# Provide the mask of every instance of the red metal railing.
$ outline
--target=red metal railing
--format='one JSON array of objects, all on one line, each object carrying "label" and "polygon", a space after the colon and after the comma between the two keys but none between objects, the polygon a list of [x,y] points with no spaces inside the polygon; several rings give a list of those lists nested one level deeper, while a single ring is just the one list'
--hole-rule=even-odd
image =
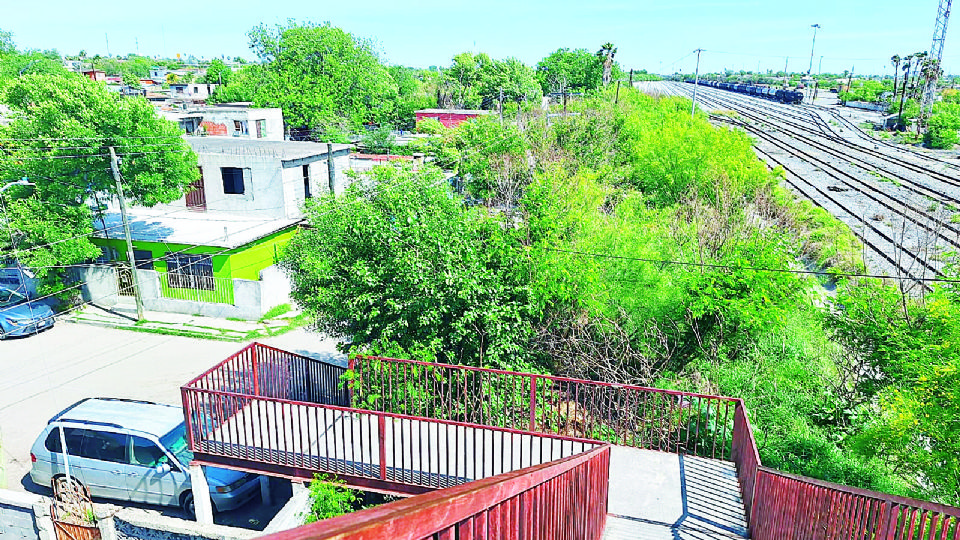
[{"label": "red metal railing", "polygon": [[359,356],[351,360],[353,405],[357,407],[438,419],[569,436],[649,449],[730,460],[735,429],[734,413],[738,400],[723,397],[518,372],[377,357]]},{"label": "red metal railing", "polygon": [[451,539],[467,540],[493,538],[518,539],[597,540],[601,537],[606,521],[610,446],[605,445],[584,454],[368,509],[264,537],[269,540],[385,539]]},{"label": "red metal railing", "polygon": [[382,489],[405,491],[402,486],[441,488],[520,469],[581,453],[597,446],[596,442],[569,437],[536,435],[514,430],[371,411],[231,392],[182,387],[182,395],[188,426],[188,441],[191,449],[201,461],[214,461],[243,468],[253,468],[257,465],[271,465],[291,476],[312,477],[314,471],[327,472],[345,477],[383,481]]},{"label": "red metal railing", "polygon": [[734,416],[733,438],[731,459],[736,465],[738,478],[746,515],[749,519],[753,505],[757,470],[760,465],[760,457],[749,419],[742,400],[738,400]]},{"label": "red metal railing", "polygon": [[844,486],[760,467],[757,472],[753,511],[751,519],[752,537],[756,540],[779,540],[786,539],[809,540],[847,539],[894,540],[960,540],[960,508],[952,507]]},{"label": "red metal railing", "polygon": [[345,372],[345,368],[258,343],[252,343],[187,383],[185,387],[197,389],[231,392],[247,395],[260,396],[345,406],[349,404],[348,393],[340,379]]}]

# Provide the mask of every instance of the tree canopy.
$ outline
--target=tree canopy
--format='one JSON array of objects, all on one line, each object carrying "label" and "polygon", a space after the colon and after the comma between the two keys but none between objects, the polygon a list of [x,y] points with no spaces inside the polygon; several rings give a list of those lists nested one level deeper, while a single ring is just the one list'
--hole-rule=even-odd
[{"label": "tree canopy", "polygon": [[36,186],[31,189],[9,189],[6,194],[9,224],[17,233],[12,247],[8,237],[0,239],[3,253],[9,254],[15,249],[23,264],[35,268],[42,277],[54,278],[60,273],[55,267],[77,263],[100,254],[87,237],[92,231],[92,216],[87,201],[93,199],[105,201],[117,193],[110,167],[109,148],[113,146],[122,158],[121,169],[126,197],[138,204],[149,206],[178,199],[188,184],[198,178],[197,160],[175,124],[157,116],[151,104],[142,98],[123,98],[107,90],[105,86],[75,74],[51,75],[24,75],[15,78],[4,91],[3,100],[14,112],[14,122],[0,129],[0,146],[4,152],[0,164],[0,178],[25,178]]},{"label": "tree canopy", "polygon": [[251,48],[264,65],[259,83],[252,96],[256,106],[281,107],[287,124],[336,137],[358,130],[364,122],[385,123],[392,118],[398,89],[397,84],[380,60],[372,42],[352,35],[329,24],[299,23],[291,21],[284,25],[269,26],[262,24],[248,32]]},{"label": "tree canopy", "polygon": [[578,49],[560,48],[541,60],[536,67],[536,77],[544,93],[561,92],[564,88],[568,91],[581,92],[592,90],[602,86],[604,69],[603,63],[596,55],[585,49]]}]

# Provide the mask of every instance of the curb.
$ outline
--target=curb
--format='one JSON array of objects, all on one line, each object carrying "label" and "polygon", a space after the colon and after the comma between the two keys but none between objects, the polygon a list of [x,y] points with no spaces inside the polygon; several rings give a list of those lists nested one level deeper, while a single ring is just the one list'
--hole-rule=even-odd
[{"label": "curb", "polygon": [[60,320],[65,323],[76,324],[81,324],[146,333],[154,333],[220,341],[233,342],[242,342],[246,340],[246,334],[240,335],[235,331],[233,335],[225,334],[214,334],[186,329],[178,327],[158,326],[150,326],[150,322],[140,325],[116,323],[108,321],[92,319],[66,318]]}]

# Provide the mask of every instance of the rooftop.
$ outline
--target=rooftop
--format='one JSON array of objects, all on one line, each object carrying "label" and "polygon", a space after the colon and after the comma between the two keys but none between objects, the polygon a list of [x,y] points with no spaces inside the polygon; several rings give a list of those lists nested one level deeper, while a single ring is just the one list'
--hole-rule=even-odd
[{"label": "rooftop", "polygon": [[[302,142],[298,141],[274,141],[228,137],[185,137],[193,149],[198,154],[209,153],[222,153],[242,155],[273,156],[285,161],[301,159],[327,154],[327,143]],[[345,144],[333,144],[334,153],[348,152],[353,146]]]},{"label": "rooftop", "polygon": [[[127,213],[133,241],[220,247],[231,249],[239,247],[293,226],[301,221],[298,219],[257,219],[241,215],[213,212],[195,212],[185,209],[172,211],[168,208],[163,209],[138,207]],[[94,220],[94,237],[118,240],[124,239],[121,215],[116,212],[104,213],[105,230],[99,219]]]}]

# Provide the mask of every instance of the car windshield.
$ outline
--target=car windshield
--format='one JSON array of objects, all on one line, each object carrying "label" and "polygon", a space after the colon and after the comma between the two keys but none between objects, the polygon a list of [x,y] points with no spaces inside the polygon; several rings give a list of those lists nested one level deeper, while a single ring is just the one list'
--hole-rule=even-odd
[{"label": "car windshield", "polygon": [[193,459],[193,453],[189,450],[186,438],[185,424],[181,424],[165,435],[160,438],[161,445],[171,452],[180,464],[187,467]]},{"label": "car windshield", "polygon": [[0,308],[6,308],[23,302],[27,299],[23,295],[13,290],[0,288]]}]

